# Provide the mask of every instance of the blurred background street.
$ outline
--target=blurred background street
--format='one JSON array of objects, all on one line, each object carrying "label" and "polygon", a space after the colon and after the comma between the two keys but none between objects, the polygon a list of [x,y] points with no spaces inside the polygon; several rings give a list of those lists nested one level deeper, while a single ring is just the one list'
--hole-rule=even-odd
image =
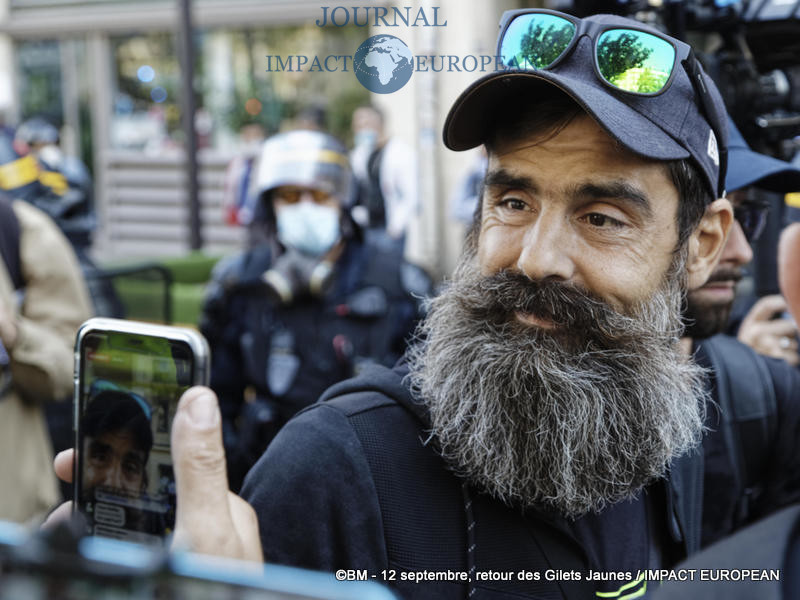
[{"label": "blurred background street", "polygon": [[[141,259],[177,258],[198,249],[211,259],[241,248],[245,230],[225,223],[223,204],[226,166],[247,145],[240,134],[250,124],[259,124],[267,135],[295,126],[296,121],[315,111],[323,115],[320,125],[352,146],[350,120],[354,107],[371,101],[384,110],[387,130],[418,150],[420,207],[408,229],[407,255],[439,277],[452,267],[464,234],[464,224],[451,218],[448,200],[475,159],[475,153],[456,154],[444,149],[439,137],[447,106],[477,73],[451,72],[418,72],[404,88],[392,94],[372,94],[349,72],[268,72],[268,56],[307,55],[351,55],[372,33],[389,33],[403,39],[415,54],[492,55],[498,14],[521,3],[502,1],[475,2],[397,3],[430,9],[435,4],[444,27],[407,27],[315,26],[322,13],[319,2],[262,0],[195,0],[191,4],[196,148],[200,230],[192,236],[186,162],[186,131],[181,122],[186,106],[181,79],[181,2],[170,0],[5,0],[0,3],[0,111],[4,126],[12,128],[32,117],[43,117],[59,128],[61,150],[84,161],[92,177],[97,224],[89,254],[101,265],[118,265]],[[369,6],[392,6],[391,2],[370,2]]]}]

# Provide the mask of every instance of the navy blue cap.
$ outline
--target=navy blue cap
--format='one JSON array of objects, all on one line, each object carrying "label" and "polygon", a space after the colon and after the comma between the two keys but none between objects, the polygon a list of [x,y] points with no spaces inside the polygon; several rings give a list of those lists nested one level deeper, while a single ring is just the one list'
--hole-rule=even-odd
[{"label": "navy blue cap", "polygon": [[[488,141],[495,117],[509,98],[524,95],[534,104],[541,85],[554,85],[570,96],[615,139],[632,152],[643,157],[661,161],[690,158],[700,169],[712,198],[716,198],[720,189],[720,153],[727,145],[727,132],[723,122],[719,127],[722,140],[718,140],[696,97],[696,93],[686,69],[680,63],[670,85],[664,92],[654,96],[639,96],[614,90],[602,83],[595,73],[592,40],[583,36],[569,54],[551,69],[538,71],[512,69],[493,73],[478,79],[465,90],[453,104],[446,119],[443,134],[445,146],[453,150],[467,150]],[[605,24],[630,25],[664,36],[661,32],[636,21],[614,15],[596,15],[583,19]],[[702,80],[719,115],[726,115],[723,101],[712,79],[701,70]]]},{"label": "navy blue cap", "polygon": [[800,191],[800,169],[789,163],[770,156],[753,151],[748,145],[734,123],[729,116],[729,152],[728,156],[729,164],[726,179],[726,188],[729,192],[750,186],[755,186],[766,190],[785,194]]}]

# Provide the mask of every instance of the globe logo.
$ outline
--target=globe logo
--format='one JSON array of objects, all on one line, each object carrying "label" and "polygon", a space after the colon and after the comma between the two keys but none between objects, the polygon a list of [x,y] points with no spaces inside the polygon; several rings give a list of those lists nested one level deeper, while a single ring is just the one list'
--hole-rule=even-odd
[{"label": "globe logo", "polygon": [[413,56],[410,50],[403,41],[392,35],[383,34],[370,37],[361,44],[355,52],[353,65],[356,76],[361,84],[368,90],[374,93],[386,94],[395,92],[402,88],[409,80],[413,72]]}]

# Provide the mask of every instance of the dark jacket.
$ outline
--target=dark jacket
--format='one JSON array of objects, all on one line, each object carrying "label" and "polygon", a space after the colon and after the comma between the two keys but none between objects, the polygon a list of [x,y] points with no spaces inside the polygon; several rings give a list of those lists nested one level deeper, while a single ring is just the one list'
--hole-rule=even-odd
[{"label": "dark jacket", "polygon": [[262,245],[229,259],[216,268],[205,302],[201,328],[210,343],[212,358],[210,385],[219,396],[225,430],[225,444],[229,459],[229,472],[234,490],[280,427],[298,411],[316,401],[325,389],[337,382],[353,376],[368,364],[392,365],[402,353],[419,316],[421,299],[430,292],[430,280],[424,272],[404,261],[399,253],[350,239],[336,265],[330,287],[323,296],[300,296],[287,305],[269,297],[263,275],[274,263],[270,246]]},{"label": "dark jacket", "polygon": [[[471,586],[476,591],[472,598],[591,598],[597,588],[584,577],[577,581],[567,578],[572,571],[584,574],[590,569],[602,568],[588,558],[598,550],[581,546],[570,526],[551,515],[509,507],[470,488],[447,469],[431,445],[427,444],[425,408],[414,402],[403,383],[404,367],[372,369],[360,378],[339,384],[326,392],[323,401],[303,411],[285,427],[247,477],[242,495],[257,510],[266,561],[330,571],[341,569],[365,570],[370,577],[387,582],[407,598],[467,598]],[[645,533],[647,546],[658,545],[661,566],[670,566],[700,548],[704,501],[704,455],[697,453],[674,462],[668,480],[649,487],[646,495],[655,536]],[[795,375],[776,381],[783,421],[774,452],[784,452],[798,435],[799,410],[789,402],[800,391],[800,379]],[[791,473],[797,474],[797,453],[789,457],[773,456],[789,473],[766,472],[774,503],[789,501]],[[511,580],[409,582],[406,574],[477,572],[515,573]],[[606,541],[603,560],[615,560],[614,540]],[[539,580],[521,581],[516,572],[539,573]],[[627,540],[610,528],[609,535],[620,537],[616,547],[622,551]],[[719,444],[712,429],[705,443]],[[601,525],[607,511],[594,518],[594,525]],[[764,501],[759,510],[773,510]],[[786,375],[776,362],[776,374]],[[645,558],[639,568],[651,567]]]}]

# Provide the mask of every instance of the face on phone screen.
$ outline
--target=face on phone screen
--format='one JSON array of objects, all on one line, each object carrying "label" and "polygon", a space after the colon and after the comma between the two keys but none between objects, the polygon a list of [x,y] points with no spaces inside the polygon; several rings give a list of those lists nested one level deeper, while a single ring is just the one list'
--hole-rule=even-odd
[{"label": "face on phone screen", "polygon": [[180,395],[190,386],[193,379],[192,351],[185,342],[127,333],[92,330],[83,337],[80,350],[78,453],[78,469],[76,501],[87,519],[90,534],[134,542],[159,543],[174,527],[175,489],[169,442],[170,429]]}]

